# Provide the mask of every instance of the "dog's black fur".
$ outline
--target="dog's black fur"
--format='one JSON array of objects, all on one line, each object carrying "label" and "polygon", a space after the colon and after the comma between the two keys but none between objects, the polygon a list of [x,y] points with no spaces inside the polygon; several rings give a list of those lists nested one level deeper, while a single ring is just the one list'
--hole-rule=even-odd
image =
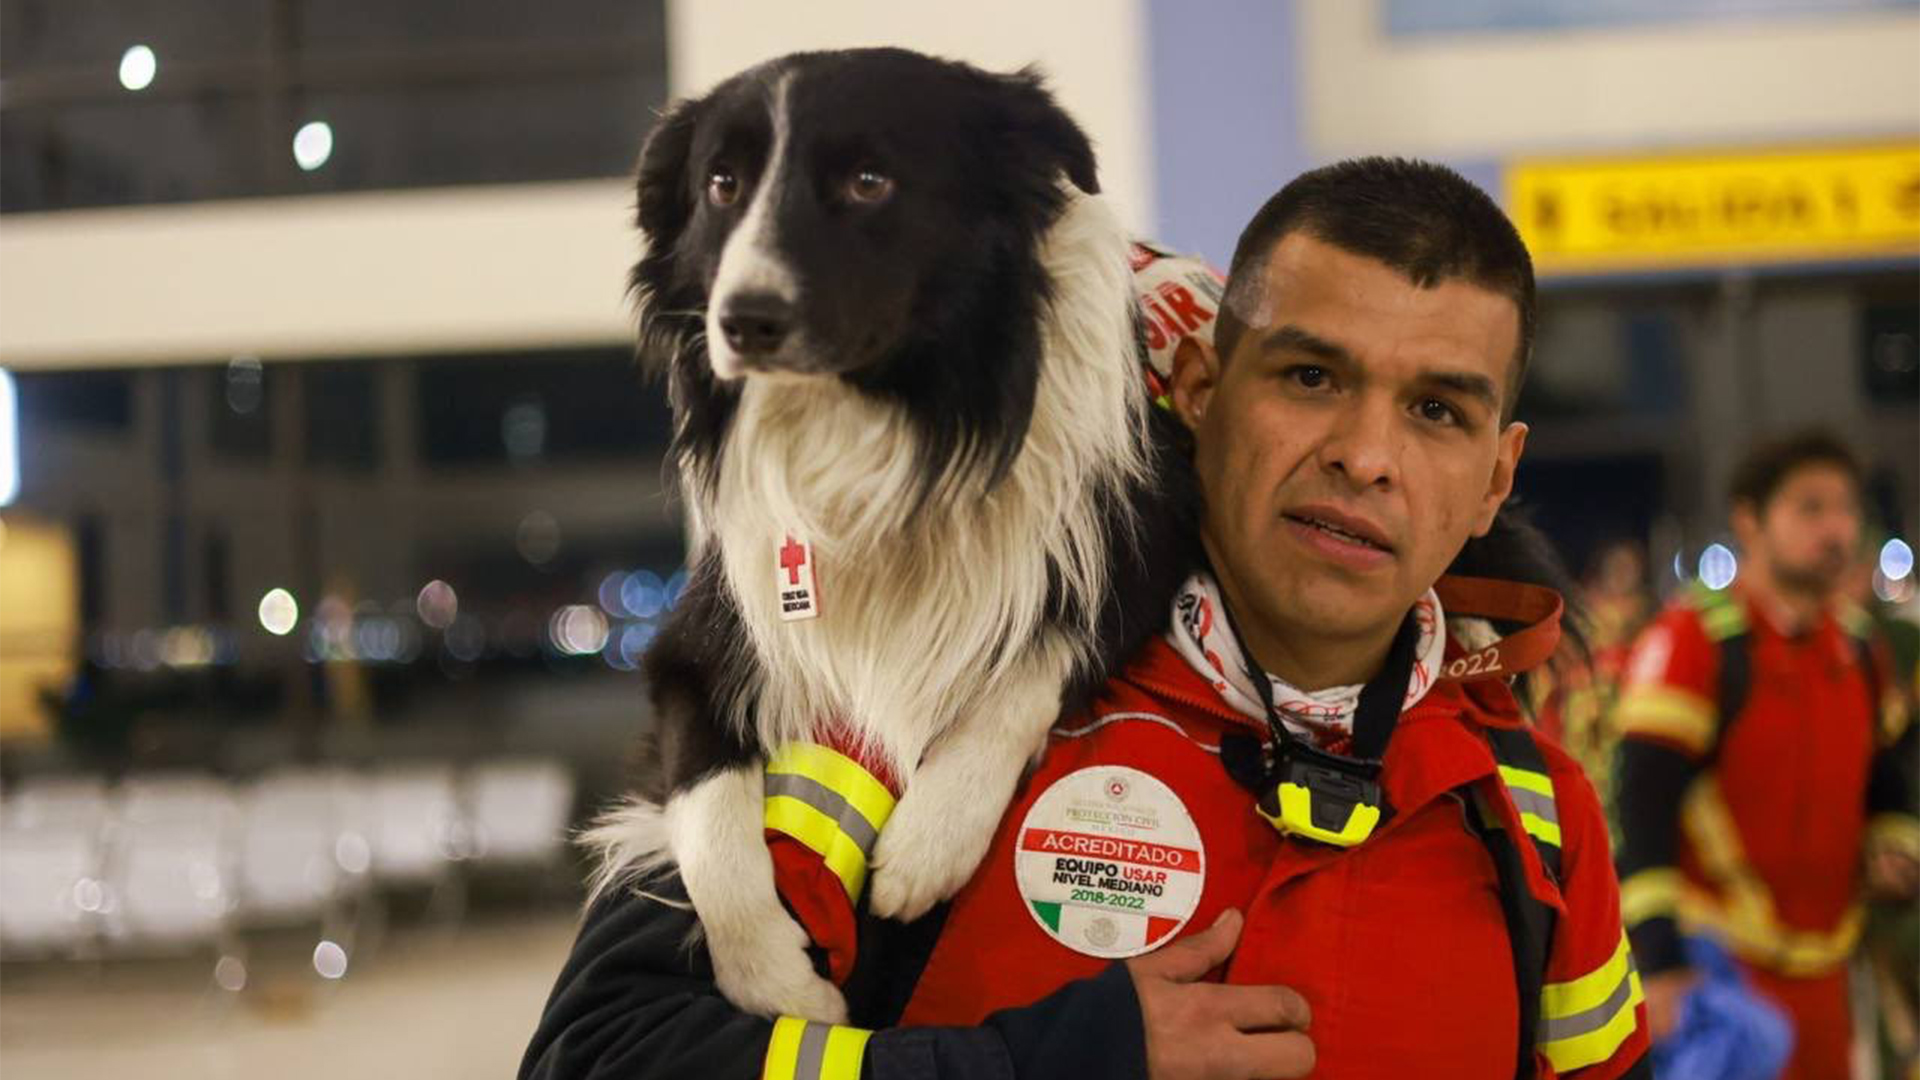
[{"label": "dog's black fur", "polygon": [[[701,320],[733,216],[717,212],[703,198],[706,172],[724,162],[751,184],[772,139],[763,98],[771,81],[791,74],[793,131],[816,184],[872,161],[899,177],[899,195],[878,213],[845,214],[826,200],[794,199],[781,206],[778,241],[803,281],[834,284],[807,290],[800,318],[809,337],[828,344],[833,375],[905,412],[919,436],[919,499],[958,498],[956,478],[982,474],[991,489],[1021,452],[1032,416],[1042,360],[1042,323],[1054,290],[1039,260],[1040,243],[1063,209],[1062,176],[1088,195],[1099,191],[1090,142],[1031,73],[999,76],[896,49],[788,56],[734,77],[702,98],[678,104],[663,117],[643,148],[638,173],[638,224],[651,243],[630,279],[643,304],[639,354],[649,371],[665,380],[676,415],[670,464],[692,484],[713,484],[739,398],[739,384],[718,381],[705,359]],[[709,550],[693,566],[688,588],[644,660],[659,719],[649,795],[659,800],[719,769],[746,763],[764,754],[751,733],[720,721],[712,703],[749,685],[754,660],[715,551]],[[1110,500],[1108,592],[1084,665],[1062,695],[1064,709],[1084,704],[1112,671],[1163,626],[1176,588],[1199,559],[1197,490],[1172,417],[1153,410],[1152,480]],[[1050,605],[1056,629],[1077,624],[1064,593],[1056,589]]]}]

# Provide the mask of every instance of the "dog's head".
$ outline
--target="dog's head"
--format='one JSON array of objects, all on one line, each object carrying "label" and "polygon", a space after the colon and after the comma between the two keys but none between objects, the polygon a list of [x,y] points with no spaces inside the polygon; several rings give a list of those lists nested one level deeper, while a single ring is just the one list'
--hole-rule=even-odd
[{"label": "dog's head", "polygon": [[647,250],[633,272],[646,359],[708,389],[745,378],[841,377],[870,392],[944,400],[945,406],[998,412],[1018,430],[1030,405],[982,383],[1032,383],[1031,372],[929,370],[961,358],[1021,352],[1050,291],[1034,252],[1065,203],[1062,178],[1089,194],[1098,190],[1090,142],[1030,72],[1002,76],[899,49],[794,54],[746,71],[697,99],[677,103],[663,116],[643,147],[638,174],[638,221]]}]

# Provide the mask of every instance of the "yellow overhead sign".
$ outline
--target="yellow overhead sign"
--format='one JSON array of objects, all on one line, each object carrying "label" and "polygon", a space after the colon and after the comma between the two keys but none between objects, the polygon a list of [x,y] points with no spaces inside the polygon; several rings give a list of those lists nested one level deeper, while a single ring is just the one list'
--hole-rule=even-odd
[{"label": "yellow overhead sign", "polygon": [[1507,168],[1506,203],[1542,275],[1907,256],[1920,256],[1920,141],[1803,150],[1612,159],[1523,161]]}]

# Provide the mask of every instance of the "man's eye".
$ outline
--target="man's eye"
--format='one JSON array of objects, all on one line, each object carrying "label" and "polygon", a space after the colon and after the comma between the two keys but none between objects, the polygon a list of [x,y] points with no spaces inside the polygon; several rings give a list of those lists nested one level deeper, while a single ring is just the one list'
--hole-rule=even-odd
[{"label": "man's eye", "polygon": [[1419,415],[1424,419],[1438,424],[1459,424],[1459,415],[1450,405],[1438,399],[1429,398],[1422,401],[1418,408]]},{"label": "man's eye", "polygon": [[733,205],[739,197],[740,185],[736,176],[729,168],[722,166],[713,169],[708,178],[706,189],[708,201],[716,207],[727,207]]},{"label": "man's eye", "polygon": [[1325,368],[1314,365],[1297,365],[1287,369],[1284,373],[1285,377],[1304,389],[1315,390],[1325,387],[1330,381],[1330,374]]}]

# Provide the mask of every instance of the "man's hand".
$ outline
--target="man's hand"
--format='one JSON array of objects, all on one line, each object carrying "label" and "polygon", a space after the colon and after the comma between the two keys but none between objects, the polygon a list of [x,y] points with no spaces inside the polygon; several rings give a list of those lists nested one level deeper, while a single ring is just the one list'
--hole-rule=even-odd
[{"label": "man's hand", "polygon": [[1225,985],[1198,981],[1230,957],[1244,922],[1237,910],[1224,912],[1208,930],[1128,961],[1143,1019],[1149,1080],[1288,1080],[1308,1076],[1315,1064],[1315,1049],[1305,1033],[1311,1019],[1308,1005],[1298,993],[1285,987]]},{"label": "man's hand", "polygon": [[1651,1041],[1657,1043],[1666,1039],[1677,1024],[1681,1002],[1689,991],[1699,982],[1699,976],[1689,968],[1676,968],[1641,977],[1648,1021],[1648,1034]]}]

